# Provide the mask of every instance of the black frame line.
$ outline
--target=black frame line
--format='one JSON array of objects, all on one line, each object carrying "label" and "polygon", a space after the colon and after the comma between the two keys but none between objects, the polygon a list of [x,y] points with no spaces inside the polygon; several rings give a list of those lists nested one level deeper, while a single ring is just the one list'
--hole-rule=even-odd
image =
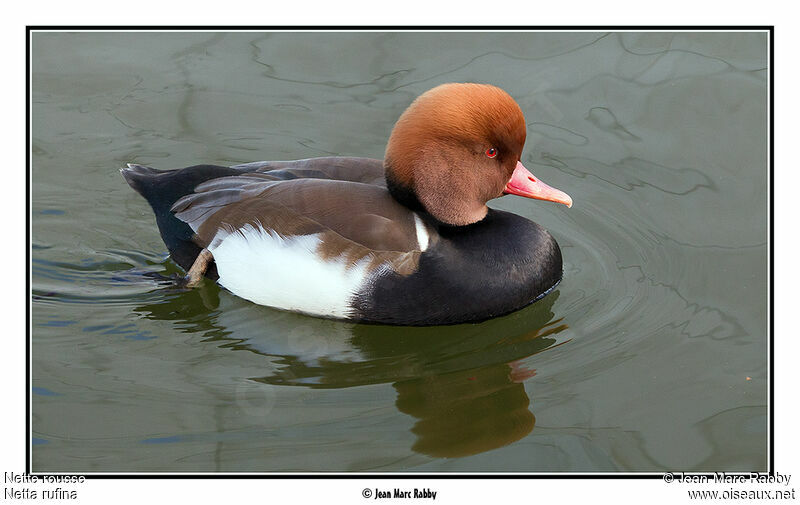
[{"label": "black frame line", "polygon": [[770,476],[775,476],[774,435],[774,405],[775,401],[774,394],[774,194],[774,68],[774,27],[770,27],[768,48],[769,56],[769,91],[768,106],[770,115],[768,136],[769,152],[769,235],[768,239],[769,247],[769,322],[769,333],[768,338],[769,346],[769,410],[770,427],[769,442],[770,455],[768,467]]},{"label": "black frame line", "polygon": [[32,304],[31,281],[31,243],[32,239],[31,216],[31,178],[32,174],[31,155],[31,67],[30,51],[31,30],[26,28],[26,65],[25,69],[26,89],[26,144],[25,149],[26,171],[26,275],[26,374],[25,378],[26,388],[25,424],[26,430],[26,459],[25,470],[27,474],[32,470],[31,463],[32,428],[31,417],[31,354],[32,342],[31,319]]},{"label": "black frame line", "polygon": [[[31,161],[31,40],[33,32],[56,31],[120,31],[137,32],[180,31],[268,31],[281,32],[304,31],[440,31],[447,32],[470,31],[494,32],[517,31],[679,31],[764,31],[769,34],[767,47],[769,64],[768,129],[768,206],[769,288],[768,292],[769,396],[768,470],[759,474],[775,476],[774,435],[774,184],[774,25],[528,25],[512,25],[487,27],[479,25],[298,25],[242,25],[236,26],[214,25],[26,25],[26,45],[26,273],[26,343],[25,474],[40,477],[72,474],[32,471],[31,366],[32,341],[31,252],[32,226],[31,219],[31,184],[32,168]],[[664,473],[504,473],[354,473],[342,474],[333,472],[299,473],[230,473],[120,473],[80,474],[89,479],[342,479],[608,479],[663,479]],[[702,475],[713,479],[714,473],[708,472],[690,473],[686,475]],[[750,476],[750,472],[726,472],[727,475],[739,475]]]}]

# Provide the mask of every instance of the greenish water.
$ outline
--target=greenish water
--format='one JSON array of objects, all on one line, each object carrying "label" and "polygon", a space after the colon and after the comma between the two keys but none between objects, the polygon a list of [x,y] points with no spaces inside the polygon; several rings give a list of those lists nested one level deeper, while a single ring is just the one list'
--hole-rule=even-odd
[{"label": "greenish water", "polygon": [[[766,36],[762,33],[39,33],[33,35],[32,377],[33,470],[66,472],[487,471],[562,472],[765,470],[767,463],[767,304]],[[253,305],[209,283],[190,292],[161,287],[146,272],[172,273],[150,209],[125,183],[116,169],[130,161],[170,169],[204,162],[227,165],[265,159],[294,159],[333,154],[380,157],[394,121],[415,96],[440,83],[457,81],[488,82],[502,87],[519,101],[529,125],[523,163],[536,175],[573,196],[574,208],[506,196],[491,205],[523,215],[548,228],[564,250],[564,279],[555,293],[521,312],[480,324],[432,328],[366,326],[311,318]]]}]

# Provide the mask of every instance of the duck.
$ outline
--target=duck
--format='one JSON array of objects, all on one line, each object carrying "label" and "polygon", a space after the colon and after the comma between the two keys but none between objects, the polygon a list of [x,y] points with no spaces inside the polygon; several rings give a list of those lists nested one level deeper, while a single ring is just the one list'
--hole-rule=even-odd
[{"label": "duck", "polygon": [[489,84],[447,82],[420,94],[397,119],[386,145],[384,159],[336,156],[286,161],[262,161],[230,166],[200,165],[166,171],[131,163],[120,170],[127,183],[150,203],[161,236],[173,261],[187,272],[180,285],[191,289],[208,277],[233,294],[257,304],[313,316],[376,324],[423,326],[475,323],[514,312],[551,293],[562,279],[562,255],[558,243],[541,225],[516,214],[487,207],[487,201],[509,194],[572,206],[572,197],[535,177],[520,161],[526,138],[526,122],[520,106],[505,90]]}]

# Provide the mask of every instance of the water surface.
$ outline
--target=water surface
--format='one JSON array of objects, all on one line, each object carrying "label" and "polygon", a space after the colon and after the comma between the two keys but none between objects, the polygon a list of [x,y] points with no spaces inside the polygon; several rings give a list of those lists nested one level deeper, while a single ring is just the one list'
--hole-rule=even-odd
[{"label": "water surface", "polygon": [[[762,33],[38,33],[33,34],[32,282],[33,470],[66,472],[491,471],[558,472],[765,470],[767,463],[767,302],[766,35]],[[394,121],[415,96],[439,83],[458,81],[488,82],[503,87],[520,103],[529,126],[522,162],[539,177],[573,196],[574,208],[507,196],[491,204],[527,217],[548,228],[562,246],[565,278],[554,293],[524,310],[486,323],[433,328],[384,327],[316,319],[253,305],[210,283],[186,292],[161,285],[148,273],[175,274],[147,203],[127,186],[116,169],[130,161],[162,168],[334,155],[380,157]]]}]

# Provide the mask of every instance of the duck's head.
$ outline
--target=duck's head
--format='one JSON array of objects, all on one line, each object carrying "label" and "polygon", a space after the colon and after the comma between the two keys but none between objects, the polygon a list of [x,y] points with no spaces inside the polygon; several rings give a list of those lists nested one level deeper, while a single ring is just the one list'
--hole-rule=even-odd
[{"label": "duck's head", "polygon": [[487,201],[505,194],[511,194],[572,205],[572,200],[567,194],[548,186],[534,176],[521,164],[520,159],[526,137],[526,124],[520,107],[504,90],[490,85],[465,83],[449,83],[433,88],[416,99],[399,118],[389,138],[385,158],[386,179],[390,191],[396,199],[412,208],[418,206],[443,223],[460,226],[478,222],[487,215]]}]

